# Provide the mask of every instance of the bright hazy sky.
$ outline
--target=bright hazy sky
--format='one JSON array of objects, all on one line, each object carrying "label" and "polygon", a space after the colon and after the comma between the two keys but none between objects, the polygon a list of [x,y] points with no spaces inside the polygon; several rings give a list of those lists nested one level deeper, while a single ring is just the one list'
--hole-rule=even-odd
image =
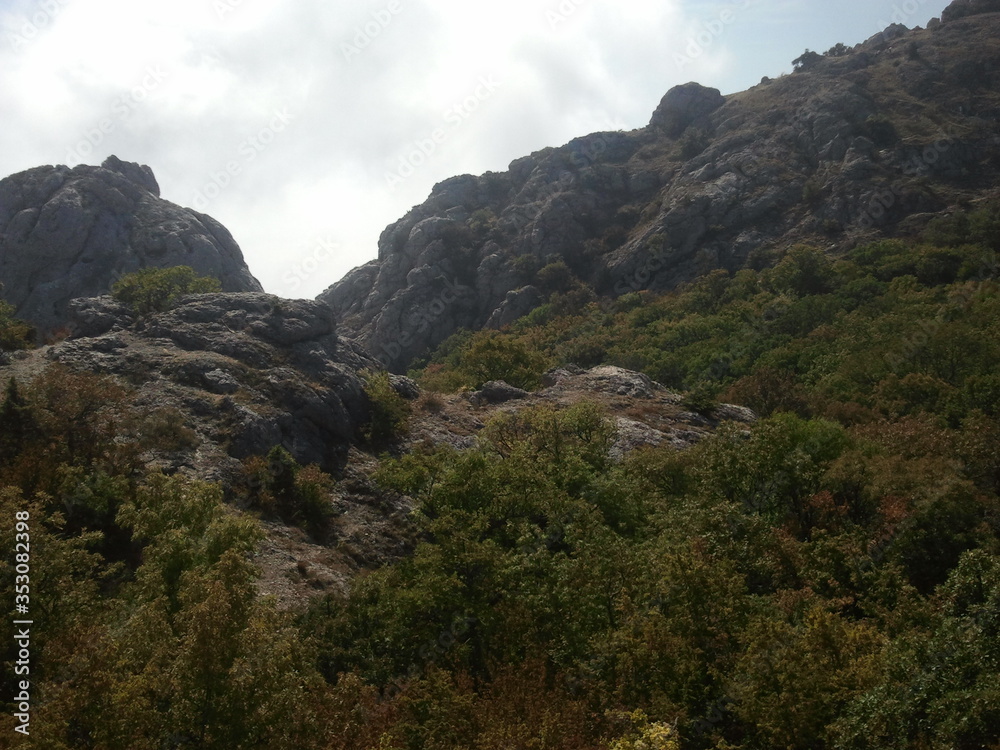
[{"label": "bright hazy sky", "polygon": [[426,198],[434,184],[453,175],[505,170],[511,160],[593,131],[642,128],[669,87],[692,80],[732,93],[791,70],[791,61],[807,48],[822,52],[840,41],[853,46],[894,21],[922,27],[948,4],[945,0],[736,0],[727,3],[704,0],[345,0],[325,3],[318,0],[0,0],[0,177],[42,164],[99,164],[110,154],[152,166],[165,199],[209,213],[227,226],[242,247],[249,266],[268,291],[288,297],[313,297],[351,268],[375,257],[380,231]]}]

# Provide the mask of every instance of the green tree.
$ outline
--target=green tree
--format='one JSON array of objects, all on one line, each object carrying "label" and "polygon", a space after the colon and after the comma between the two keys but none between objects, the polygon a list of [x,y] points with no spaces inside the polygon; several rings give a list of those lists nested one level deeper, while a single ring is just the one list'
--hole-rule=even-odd
[{"label": "green tree", "polygon": [[388,372],[363,372],[364,390],[367,397],[370,411],[369,420],[364,429],[365,439],[376,445],[383,445],[397,439],[404,433],[412,411],[411,404],[398,393],[393,386]]},{"label": "green tree", "polygon": [[576,280],[572,272],[564,261],[560,259],[542,267],[536,274],[536,282],[543,291],[549,293],[565,293],[571,288]]},{"label": "green tree", "polygon": [[545,358],[537,352],[533,351],[523,342],[505,337],[495,332],[486,332],[476,336],[469,347],[462,354],[459,367],[468,377],[471,385],[478,388],[488,381],[502,380],[513,386],[528,389],[538,388],[540,381],[540,376],[546,366]]},{"label": "green tree", "polygon": [[221,284],[217,279],[199,275],[189,266],[177,266],[168,268],[147,268],[125,275],[113,284],[111,291],[115,299],[131,308],[139,315],[147,315],[168,310],[184,295],[208,293],[221,291]]},{"label": "green tree", "polygon": [[766,276],[773,288],[779,292],[799,296],[823,294],[831,290],[834,276],[832,264],[821,250],[802,245],[792,248],[780,262]]},{"label": "green tree", "polygon": [[38,428],[33,411],[20,391],[16,380],[12,376],[6,387],[0,409],[0,468],[6,465],[28,447],[30,441],[37,438]]},{"label": "green tree", "polygon": [[142,750],[188,744],[204,748],[307,747],[315,740],[317,703],[311,696],[321,684],[308,650],[287,618],[275,611],[272,601],[259,599],[254,583],[259,574],[248,557],[261,538],[261,529],[250,519],[232,514],[223,504],[221,488],[176,477],[152,475],[133,501],[122,506],[118,520],[143,546],[143,562],[123,596],[124,607],[106,657],[112,688],[107,694],[93,697],[100,705],[102,721],[93,731],[100,747]]},{"label": "green tree", "polygon": [[331,499],[334,482],[330,476],[314,465],[302,467],[287,450],[280,446],[274,446],[265,457],[251,457],[244,462],[244,474],[236,483],[236,491],[250,507],[260,510],[267,517],[278,517],[287,523],[302,526],[317,540],[324,541],[328,530],[328,523],[333,514]]},{"label": "green tree", "polygon": [[816,52],[806,49],[802,55],[792,61],[795,72],[799,71],[808,70],[814,67],[822,59],[822,55]]},{"label": "green tree", "polygon": [[14,307],[4,300],[0,299],[0,351],[10,351],[30,348],[34,337],[34,331],[33,327],[14,317]]},{"label": "green tree", "polygon": [[822,489],[822,481],[828,467],[852,442],[841,426],[825,420],[804,420],[787,413],[780,413],[756,424],[748,436],[742,427],[725,425],[711,438],[695,448],[693,456],[702,491],[740,504],[748,512],[759,513],[775,523],[795,522],[803,533],[807,533],[811,525],[810,497]]},{"label": "green tree", "polygon": [[736,704],[736,712],[764,742],[760,747],[821,748],[830,746],[830,726],[849,702],[879,682],[883,639],[872,625],[851,622],[818,608],[807,611],[799,624],[768,619],[757,622],[748,630],[746,647],[732,675],[731,694]]},{"label": "green tree", "polygon": [[901,750],[918,747],[994,748],[1000,740],[1000,679],[1000,566],[995,555],[982,549],[965,553],[938,593],[939,609],[920,618],[920,624],[899,633],[886,651],[884,676],[878,683],[852,700],[834,726],[838,747],[853,750],[873,747]]}]

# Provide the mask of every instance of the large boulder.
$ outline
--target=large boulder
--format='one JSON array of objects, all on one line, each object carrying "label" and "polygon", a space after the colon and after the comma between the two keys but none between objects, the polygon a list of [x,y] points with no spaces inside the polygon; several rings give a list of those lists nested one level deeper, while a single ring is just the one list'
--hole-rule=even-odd
[{"label": "large boulder", "polygon": [[0,181],[0,281],[3,297],[15,307],[16,315],[45,331],[66,325],[68,303],[74,298],[91,297],[106,293],[114,281],[122,275],[146,267],[190,266],[201,274],[218,278],[224,291],[262,291],[262,287],[248,270],[239,247],[225,227],[210,217],[161,199],[156,179],[148,166],[128,163],[112,156],[100,166],[43,166],[19,173]]},{"label": "large boulder", "polygon": [[725,100],[719,90],[703,86],[694,81],[671,88],[665,95],[651,117],[651,126],[663,129],[669,137],[679,137],[687,127],[705,118],[724,104]]}]

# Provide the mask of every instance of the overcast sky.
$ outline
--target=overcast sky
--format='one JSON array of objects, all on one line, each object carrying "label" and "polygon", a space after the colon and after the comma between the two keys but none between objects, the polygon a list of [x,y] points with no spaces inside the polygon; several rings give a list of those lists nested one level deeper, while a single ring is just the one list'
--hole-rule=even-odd
[{"label": "overcast sky", "polygon": [[380,231],[427,197],[434,183],[458,174],[503,171],[513,159],[594,131],[642,128],[669,87],[692,79],[730,94],[787,71],[805,48],[823,51],[840,41],[853,46],[894,21],[922,27],[948,4],[945,0],[732,0],[344,0],[340,2],[257,0],[0,0],[0,177],[43,164],[99,164],[110,154],[152,166],[165,199],[209,213],[227,226],[242,247],[249,266],[268,291],[288,297],[313,297],[352,268],[375,257]]}]

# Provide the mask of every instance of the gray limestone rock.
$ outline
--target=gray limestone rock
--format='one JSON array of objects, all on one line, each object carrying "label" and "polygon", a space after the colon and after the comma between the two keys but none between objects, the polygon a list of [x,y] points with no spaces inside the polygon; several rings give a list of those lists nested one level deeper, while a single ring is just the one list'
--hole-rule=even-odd
[{"label": "gray limestone rock", "polygon": [[407,400],[414,400],[420,397],[421,393],[421,389],[417,382],[410,378],[405,376],[390,374],[390,383],[393,389],[398,395]]},{"label": "gray limestone rock", "polygon": [[681,135],[688,127],[709,115],[724,104],[725,100],[719,90],[703,86],[694,82],[672,87],[665,95],[654,112],[651,121],[651,126],[663,129],[669,137],[675,138]]},{"label": "gray limestone rock", "polygon": [[378,364],[357,346],[338,337],[333,311],[323,303],[307,300],[288,300],[258,292],[198,294],[183,298],[174,309],[135,321],[108,297],[78,300],[72,305],[77,324],[72,338],[48,349],[48,358],[79,370],[117,375],[138,387],[145,402],[178,409],[205,439],[202,448],[192,459],[194,472],[206,477],[214,464],[224,467],[229,460],[265,454],[276,445],[283,445],[302,464],[316,463],[328,469],[337,468],[369,416],[360,371],[378,369]]},{"label": "gray limestone rock", "polygon": [[0,280],[3,297],[15,307],[16,315],[46,332],[67,325],[70,300],[105,294],[119,276],[147,267],[191,266],[198,273],[218,278],[224,291],[261,291],[261,286],[247,268],[240,249],[227,230],[210,217],[160,199],[158,184],[149,167],[128,163],[110,156],[101,167],[39,167],[0,180]]},{"label": "gray limestone rock", "polygon": [[[427,199],[385,230],[379,241],[378,259],[354,270],[319,296],[334,307],[346,332],[395,372],[403,372],[459,330],[503,327],[550,299],[536,272],[559,260],[573,272],[573,282],[606,299],[641,291],[665,292],[720,268],[733,274],[750,263],[800,244],[814,245],[838,256],[866,242],[903,233],[908,218],[988,196],[1000,179],[1000,146],[994,93],[1000,85],[1000,67],[994,63],[1000,15],[988,13],[998,0],[965,0],[953,4],[945,18],[978,13],[971,22],[941,23],[932,31],[895,25],[838,55],[820,55],[814,66],[729,96],[692,82],[666,93],[646,129],[594,133],[513,161],[506,172],[453,178],[436,185]],[[912,127],[919,122],[941,122],[945,112],[951,125],[919,133]]]},{"label": "gray limestone rock", "polygon": [[613,461],[620,462],[629,454],[641,447],[648,446],[656,446],[662,444],[667,437],[664,433],[640,421],[619,416],[615,420],[615,432],[613,442],[608,455]]},{"label": "gray limestone rock", "polygon": [[524,390],[510,385],[504,381],[491,381],[484,384],[481,389],[468,395],[470,402],[480,405],[505,403],[509,401],[528,398],[530,394]]},{"label": "gray limestone rock", "polygon": [[540,291],[535,287],[530,285],[507,293],[503,301],[486,322],[484,328],[500,329],[514,322],[530,312],[542,303],[543,297]]}]

